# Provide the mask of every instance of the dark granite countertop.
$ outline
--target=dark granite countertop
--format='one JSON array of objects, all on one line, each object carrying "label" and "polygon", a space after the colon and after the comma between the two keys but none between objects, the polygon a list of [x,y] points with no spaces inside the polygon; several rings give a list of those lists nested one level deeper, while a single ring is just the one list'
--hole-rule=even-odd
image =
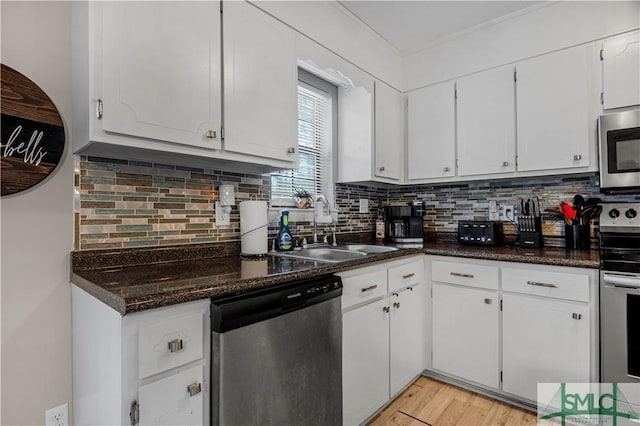
[{"label": "dark granite countertop", "polygon": [[71,252],[72,269],[71,282],[113,308],[123,315],[168,305],[209,298],[218,298],[295,280],[343,271],[405,256],[423,254],[463,257],[480,259],[591,268],[599,268],[598,251],[577,251],[558,248],[526,249],[512,246],[493,247],[464,246],[449,242],[426,242],[423,249],[404,249],[397,251],[367,256],[360,259],[337,263],[291,259],[268,255],[260,259],[241,259],[237,244],[209,244],[160,248],[83,251]]},{"label": "dark granite countertop", "polygon": [[[406,249],[380,254],[371,255],[355,260],[338,263],[302,260],[267,255],[260,259],[244,259],[239,256],[207,257],[198,258],[193,256],[194,247],[184,248],[183,260],[164,260],[152,249],[133,251],[125,249],[110,252],[101,251],[92,259],[90,252],[72,252],[72,269],[71,282],[116,310],[123,315],[154,308],[207,298],[218,298],[295,280],[343,271],[401,257],[423,253],[422,249]],[[174,252],[182,248],[163,249],[169,258],[177,257]],[[119,256],[124,261],[131,264],[118,265]],[[131,257],[137,258],[135,262],[131,262]],[[143,262],[145,258],[150,259],[148,263]]]},{"label": "dark granite countertop", "polygon": [[478,259],[504,261],[573,267],[591,268],[598,269],[600,263],[598,250],[569,250],[557,247],[545,247],[537,249],[523,248],[512,245],[498,247],[468,246],[450,242],[425,242],[424,247],[424,253],[431,255],[453,256]]}]

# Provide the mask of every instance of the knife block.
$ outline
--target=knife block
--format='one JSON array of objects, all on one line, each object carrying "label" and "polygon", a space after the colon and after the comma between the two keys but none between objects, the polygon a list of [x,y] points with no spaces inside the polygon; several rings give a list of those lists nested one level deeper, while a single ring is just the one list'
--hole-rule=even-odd
[{"label": "knife block", "polygon": [[540,217],[528,217],[529,222],[527,222],[529,226],[525,229],[521,220],[519,227],[519,234],[518,243],[521,247],[528,248],[539,248],[543,246],[542,224]]}]

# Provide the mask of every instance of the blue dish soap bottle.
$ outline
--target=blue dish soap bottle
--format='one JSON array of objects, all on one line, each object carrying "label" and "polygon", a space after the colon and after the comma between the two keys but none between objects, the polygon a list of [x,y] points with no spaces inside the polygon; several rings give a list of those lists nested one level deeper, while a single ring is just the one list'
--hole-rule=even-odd
[{"label": "blue dish soap bottle", "polygon": [[293,238],[288,226],[288,211],[282,211],[280,221],[280,227],[277,238],[277,251],[289,251],[293,249]]}]

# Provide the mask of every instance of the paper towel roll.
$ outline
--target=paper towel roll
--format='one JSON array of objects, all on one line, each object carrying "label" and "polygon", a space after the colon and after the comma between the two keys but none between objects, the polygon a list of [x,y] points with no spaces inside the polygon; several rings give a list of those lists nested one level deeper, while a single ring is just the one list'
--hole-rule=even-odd
[{"label": "paper towel roll", "polygon": [[240,219],[241,245],[241,255],[259,255],[266,254],[268,250],[268,230],[267,201],[255,201],[243,201],[239,203]]}]

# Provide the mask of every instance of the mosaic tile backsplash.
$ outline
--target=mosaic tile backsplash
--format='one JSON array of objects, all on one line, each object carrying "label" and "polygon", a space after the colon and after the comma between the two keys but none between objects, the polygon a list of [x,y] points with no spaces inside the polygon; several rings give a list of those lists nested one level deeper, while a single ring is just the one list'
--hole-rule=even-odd
[{"label": "mosaic tile backsplash", "polygon": [[[80,250],[234,241],[240,238],[238,202],[250,199],[269,200],[269,177],[215,170],[80,156],[76,156],[75,248]],[[373,232],[379,198],[386,204],[400,204],[415,201],[423,202],[425,207],[425,233],[456,233],[458,220],[487,219],[490,200],[495,200],[500,204],[515,204],[517,198],[539,197],[543,208],[557,206],[560,200],[571,200],[577,192],[585,196],[600,196],[596,173],[582,176],[545,177],[438,186],[428,185],[410,186],[337,184],[335,191],[338,214],[335,229],[337,234]],[[218,198],[217,188],[223,183],[236,185],[236,205],[232,209],[230,226],[215,226],[214,206]],[[313,222],[291,222],[292,233],[297,237],[310,237],[313,232]],[[562,237],[564,230],[562,225],[545,220],[544,235],[550,237]],[[630,196],[600,197],[609,201],[640,201],[640,195]],[[359,200],[363,198],[369,199],[370,213],[359,214]],[[277,232],[277,223],[275,219],[270,223],[269,237],[274,238]],[[333,226],[319,225],[319,233],[323,235],[331,231]],[[516,228],[507,224],[505,228],[506,233],[514,233]]]}]

